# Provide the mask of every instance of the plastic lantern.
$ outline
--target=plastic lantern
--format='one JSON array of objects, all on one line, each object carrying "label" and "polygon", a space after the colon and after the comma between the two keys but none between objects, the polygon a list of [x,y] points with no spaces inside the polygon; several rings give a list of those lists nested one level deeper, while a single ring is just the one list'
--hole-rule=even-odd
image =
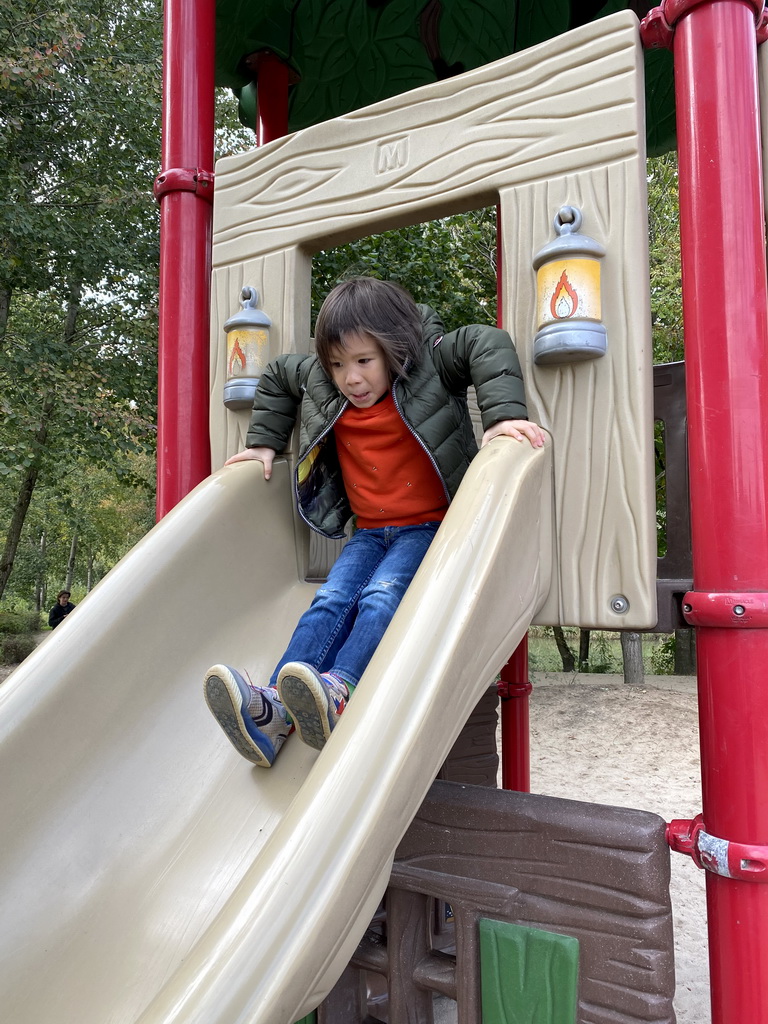
[{"label": "plastic lantern", "polygon": [[262,311],[256,308],[259,300],[258,290],[250,286],[244,286],[241,293],[241,310],[228,319],[224,325],[227,338],[227,380],[224,387],[224,403],[227,408],[237,410],[251,407],[260,375],[265,365],[269,350],[269,330],[273,321]]},{"label": "plastic lantern", "polygon": [[533,266],[537,273],[537,310],[538,328],[533,345],[534,362],[538,364],[547,364],[581,361],[605,355],[607,345],[607,332],[601,320],[601,272],[600,261],[606,250],[599,242],[579,232],[582,222],[582,212],[574,206],[563,206],[554,217],[554,228],[558,237],[542,248],[534,257]]}]

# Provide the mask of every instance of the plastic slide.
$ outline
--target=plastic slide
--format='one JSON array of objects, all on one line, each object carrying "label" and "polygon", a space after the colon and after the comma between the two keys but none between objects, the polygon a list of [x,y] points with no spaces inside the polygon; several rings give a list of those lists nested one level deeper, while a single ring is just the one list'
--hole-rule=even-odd
[{"label": "plastic slide", "polygon": [[498,438],[479,455],[346,712],[322,754],[291,737],[271,771],[251,766],[233,751],[204,705],[201,680],[208,665],[221,660],[245,667],[254,679],[266,678],[315,588],[298,580],[288,465],[281,461],[267,484],[257,464],[230,466],[205,481],[139,544],[0,689],[0,1007],[8,1024],[291,1024],[316,1006],[335,982],[373,915],[385,889],[394,851],[472,708],[525,631],[550,586],[550,451]]}]

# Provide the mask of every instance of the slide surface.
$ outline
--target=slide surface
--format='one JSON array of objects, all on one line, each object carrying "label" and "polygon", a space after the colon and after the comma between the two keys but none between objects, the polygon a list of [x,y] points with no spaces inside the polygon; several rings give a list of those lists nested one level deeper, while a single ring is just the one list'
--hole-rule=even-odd
[{"label": "slide surface", "polygon": [[270,771],[251,766],[234,752],[204,705],[201,680],[209,664],[222,661],[246,668],[254,680],[266,680],[315,588],[298,580],[288,465],[278,462],[268,484],[256,463],[229,467],[206,480],[149,534],[0,688],[0,879],[0,1003],[5,1021],[29,1024],[290,1024],[314,1008],[332,986],[373,916],[387,882],[394,851],[473,707],[526,630],[549,587],[551,452],[499,438],[480,453],[344,716],[322,754],[291,738]]}]

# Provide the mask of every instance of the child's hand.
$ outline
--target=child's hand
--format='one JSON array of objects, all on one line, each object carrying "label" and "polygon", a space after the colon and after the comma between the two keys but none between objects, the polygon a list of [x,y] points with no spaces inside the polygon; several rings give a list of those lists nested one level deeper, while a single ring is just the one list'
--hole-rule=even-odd
[{"label": "child's hand", "polygon": [[509,436],[521,442],[526,437],[533,448],[543,447],[545,442],[545,433],[537,424],[527,420],[504,420],[496,423],[486,430],[482,438],[481,447],[483,447],[496,436]]},{"label": "child's hand", "polygon": [[265,480],[270,480],[273,461],[276,453],[273,449],[266,447],[255,447],[253,448],[247,448],[228,459],[224,465],[228,466],[239,462],[256,460],[262,462],[264,469],[264,476]]}]

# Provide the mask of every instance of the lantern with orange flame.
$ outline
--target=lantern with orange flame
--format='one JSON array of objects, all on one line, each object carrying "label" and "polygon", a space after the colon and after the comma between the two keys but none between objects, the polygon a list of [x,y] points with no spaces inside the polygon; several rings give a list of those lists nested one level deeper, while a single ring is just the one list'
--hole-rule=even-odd
[{"label": "lantern with orange flame", "polygon": [[537,306],[538,328],[533,347],[534,361],[538,364],[558,363],[580,361],[605,355],[608,335],[601,319],[600,262],[606,250],[598,241],[579,233],[582,221],[582,212],[574,206],[563,206],[554,217],[554,227],[558,237],[542,248],[534,257],[533,267],[537,272]]},{"label": "lantern with orange flame", "polygon": [[245,286],[241,293],[241,310],[228,319],[223,327],[227,335],[227,380],[224,387],[224,405],[233,410],[251,408],[260,374],[266,364],[269,350],[269,331],[272,322],[264,312],[256,308],[259,296],[257,290],[250,286]]}]

